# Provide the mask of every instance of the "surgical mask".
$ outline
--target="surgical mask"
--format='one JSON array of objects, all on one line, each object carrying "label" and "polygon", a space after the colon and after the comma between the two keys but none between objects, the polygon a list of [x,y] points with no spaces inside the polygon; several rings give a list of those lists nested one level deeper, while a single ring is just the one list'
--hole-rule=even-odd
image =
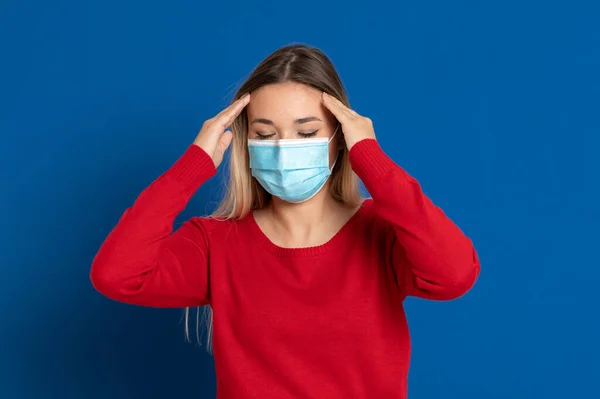
[{"label": "surgical mask", "polygon": [[329,169],[329,144],[337,132],[337,128],[331,138],[286,139],[276,140],[266,140],[254,139],[248,140],[251,173],[266,191],[272,195],[291,203],[300,203],[308,200],[317,194],[325,184],[331,174],[334,165]]}]

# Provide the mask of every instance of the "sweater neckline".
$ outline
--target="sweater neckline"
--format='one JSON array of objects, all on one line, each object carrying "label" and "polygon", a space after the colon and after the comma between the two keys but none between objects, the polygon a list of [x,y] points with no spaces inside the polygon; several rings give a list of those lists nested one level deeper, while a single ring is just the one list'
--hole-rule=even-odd
[{"label": "sweater neckline", "polygon": [[373,202],[369,199],[364,199],[360,206],[342,227],[326,242],[320,245],[305,247],[282,247],[274,243],[263,231],[258,224],[252,211],[248,214],[247,221],[254,234],[258,237],[261,244],[264,248],[278,256],[283,257],[304,257],[317,256],[325,253],[336,246],[340,240],[342,240],[345,234],[367,209],[370,202]]}]

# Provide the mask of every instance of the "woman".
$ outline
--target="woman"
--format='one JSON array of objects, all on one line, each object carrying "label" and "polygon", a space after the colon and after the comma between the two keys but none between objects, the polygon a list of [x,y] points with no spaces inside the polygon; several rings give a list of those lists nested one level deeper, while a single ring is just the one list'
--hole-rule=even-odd
[{"label": "woman", "polygon": [[[211,306],[213,319],[208,327],[213,335],[218,399],[267,398],[405,398],[411,345],[402,301],[408,296],[439,300],[455,299],[470,290],[479,273],[479,261],[471,242],[451,220],[422,193],[419,183],[386,155],[377,142],[371,121],[351,110],[341,82],[330,60],[319,49],[297,45],[281,48],[264,60],[240,89],[230,106],[204,124],[194,142],[165,173],[146,188],[123,216],[103,244],[93,262],[90,279],[97,290],[109,298],[125,303],[154,307]],[[231,143],[229,190],[215,215],[192,218],[173,232],[174,221],[200,186],[214,175]],[[360,198],[357,176],[362,180],[373,199]]]}]

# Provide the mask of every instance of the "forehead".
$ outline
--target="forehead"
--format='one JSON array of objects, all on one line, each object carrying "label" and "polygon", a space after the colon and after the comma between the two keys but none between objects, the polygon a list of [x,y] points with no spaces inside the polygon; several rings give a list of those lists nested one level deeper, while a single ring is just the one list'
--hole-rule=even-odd
[{"label": "forehead", "polygon": [[257,117],[270,119],[276,122],[287,122],[301,117],[314,116],[324,118],[325,114],[321,102],[321,91],[305,85],[293,82],[286,82],[284,83],[272,84],[264,86],[257,90],[251,93],[251,100],[247,107],[248,119],[259,118]]}]

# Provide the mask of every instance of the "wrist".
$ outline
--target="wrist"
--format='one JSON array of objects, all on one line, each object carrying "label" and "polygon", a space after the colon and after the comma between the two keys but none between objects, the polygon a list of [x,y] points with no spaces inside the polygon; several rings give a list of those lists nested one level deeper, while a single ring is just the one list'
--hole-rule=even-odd
[{"label": "wrist", "polygon": [[216,168],[209,154],[200,146],[192,144],[187,149],[173,165],[167,173],[170,177],[181,184],[185,187],[194,190],[211,177],[216,174]]},{"label": "wrist", "polygon": [[349,154],[350,162],[354,171],[363,182],[367,185],[375,184],[380,181],[391,170],[398,168],[393,160],[384,153],[379,144],[374,138],[366,138],[357,142],[352,148]]},{"label": "wrist", "polygon": [[356,140],[347,140],[346,138],[346,144],[348,148],[348,151],[351,151],[353,147],[357,144],[362,142],[365,140],[372,140],[376,141],[376,138],[374,137],[363,137]]}]

